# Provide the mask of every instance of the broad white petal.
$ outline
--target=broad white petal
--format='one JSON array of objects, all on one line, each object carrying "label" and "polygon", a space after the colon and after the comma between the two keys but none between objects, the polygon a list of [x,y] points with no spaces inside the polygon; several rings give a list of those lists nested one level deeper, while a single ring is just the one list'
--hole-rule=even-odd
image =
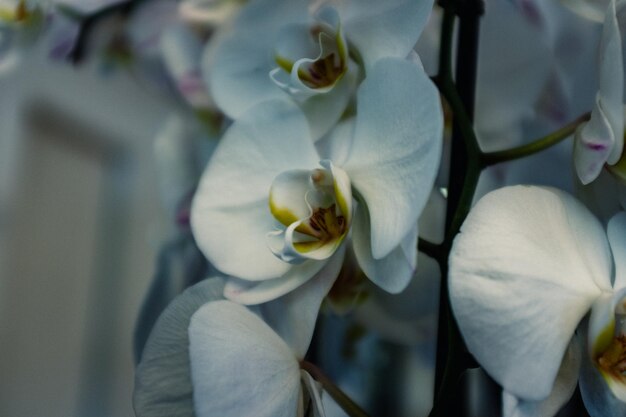
[{"label": "broad white petal", "polygon": [[[233,277],[228,279],[225,288],[224,294],[226,298],[239,303],[249,305],[259,304],[273,300],[297,288],[306,282],[317,277],[326,277],[326,274],[333,275],[335,279],[339,272],[341,260],[343,257],[343,245],[335,253],[332,257],[327,260],[322,261],[310,260],[298,265],[292,265],[289,270],[280,277],[259,282],[254,282],[246,281]],[[336,262],[340,262],[338,266]]]},{"label": "broad white petal", "polygon": [[225,134],[203,174],[192,205],[191,219],[192,229],[198,245],[208,259],[220,270],[227,274],[253,280],[276,278],[285,273],[289,266],[274,256],[268,247],[266,235],[274,230],[274,219],[270,212],[268,202],[270,187],[276,176],[283,171],[300,168],[311,169],[318,165],[318,156],[308,135],[306,119],[295,105],[278,100],[268,102],[253,108],[233,124]]},{"label": "broad white petal", "polygon": [[417,243],[418,233],[417,224],[410,228],[408,232],[399,245],[384,257],[376,259],[372,256],[371,245],[372,237],[370,233],[371,228],[367,212],[360,205],[356,211],[352,231],[352,242],[356,258],[360,267],[369,279],[385,291],[396,294],[404,290],[409,283],[417,265]]},{"label": "broad white petal", "polygon": [[297,358],[303,359],[309,346],[322,301],[326,296],[336,279],[343,262],[345,249],[342,247],[315,276],[296,289],[272,301],[258,306],[261,317],[272,327],[291,348]]},{"label": "broad white petal", "polygon": [[553,417],[570,399],[577,385],[579,373],[581,365],[582,351],[578,337],[574,336],[564,356],[555,381],[552,391],[548,397],[541,401],[527,401],[516,397],[503,390],[503,417]]},{"label": "broad white petal", "polygon": [[610,290],[611,259],[607,240],[601,224],[583,205],[569,195],[559,190],[539,187],[515,186],[497,190],[483,197],[470,213],[454,243],[450,257],[450,294],[452,307],[469,350],[483,367],[505,390],[518,397],[533,401],[544,400],[550,393],[565,350],[579,322],[603,290]]},{"label": "broad white petal", "polygon": [[610,124],[615,140],[607,161],[610,164],[615,164],[621,157],[623,148],[624,120],[623,90],[624,86],[624,70],[622,44],[622,36],[617,22],[615,1],[611,1],[610,5],[607,11],[600,47],[599,56],[600,60],[599,67],[599,95],[603,110]]},{"label": "broad white petal", "polygon": [[433,7],[433,0],[388,0],[384,1],[374,0],[364,0],[357,2],[345,2],[337,5],[346,36],[358,51],[364,62],[368,72],[379,58],[388,57],[406,58],[415,45],[429,17]]},{"label": "broad white petal", "polygon": [[443,122],[441,106],[438,91],[423,70],[414,63],[399,59],[387,58],[377,62],[359,89],[357,106],[358,110],[353,145],[344,168],[368,209],[372,228],[371,248],[374,259],[380,259],[390,254],[399,244],[416,222],[430,195],[441,157]]},{"label": "broad white petal", "polygon": [[615,279],[612,287],[616,290],[620,290],[626,286],[626,212],[620,212],[613,217],[609,222],[607,228],[607,233],[610,246],[612,251],[615,269],[614,274]]},{"label": "broad white petal", "polygon": [[197,417],[223,416],[228,417],[250,416],[267,417],[294,417],[302,399],[299,365],[292,352],[282,339],[265,323],[257,316],[241,305],[227,301],[217,301],[206,304],[193,315],[189,329],[190,353],[194,396],[194,404]]},{"label": "broad white petal", "polygon": [[173,301],[158,319],[147,342],[135,374],[135,388],[133,396],[133,406],[138,417],[195,417],[193,406],[191,373],[189,355],[188,327],[192,316],[203,304],[222,298],[223,282],[220,278],[211,278],[191,287]]},{"label": "broad white petal", "polygon": [[306,22],[308,18],[306,2],[301,0],[262,0],[248,3],[239,13],[233,24],[232,31],[221,39],[220,43],[208,49],[203,59],[203,73],[218,107],[231,118],[236,119],[251,107],[263,101],[278,98],[287,98],[287,94],[271,80],[269,74],[276,66],[274,59],[274,49],[280,28],[288,24]]},{"label": "broad white petal", "polygon": [[583,184],[588,184],[597,178],[612,151],[616,141],[611,125],[603,109],[599,95],[598,95],[589,121],[577,129],[575,136],[574,155],[574,162],[577,174]]}]

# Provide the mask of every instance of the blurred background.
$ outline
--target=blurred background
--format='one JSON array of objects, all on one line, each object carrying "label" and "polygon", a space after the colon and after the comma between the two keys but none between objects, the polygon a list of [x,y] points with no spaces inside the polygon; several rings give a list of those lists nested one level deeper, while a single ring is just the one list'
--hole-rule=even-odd
[{"label": "blurred background", "polygon": [[54,64],[40,51],[34,50],[27,55],[18,71],[0,79],[0,417],[133,416],[131,401],[133,384],[132,333],[139,308],[153,274],[156,254],[168,223],[159,200],[153,156],[153,139],[166,115],[171,111],[171,104],[152,90],[143,87],[124,71],[103,78],[99,66],[89,64],[76,69],[64,64]]}]

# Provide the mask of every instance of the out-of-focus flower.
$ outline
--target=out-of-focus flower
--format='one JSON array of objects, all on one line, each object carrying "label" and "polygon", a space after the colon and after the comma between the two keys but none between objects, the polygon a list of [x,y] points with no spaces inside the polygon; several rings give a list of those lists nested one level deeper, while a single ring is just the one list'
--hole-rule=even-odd
[{"label": "out-of-focus flower", "polygon": [[183,21],[193,24],[199,24],[213,28],[218,27],[234,17],[236,14],[248,0],[182,0],[179,6],[179,13]]},{"label": "out-of-focus flower", "polygon": [[616,4],[615,0],[611,0],[606,15],[599,51],[599,88],[589,121],[577,130],[574,152],[574,158],[577,174],[583,184],[588,184],[596,178],[605,164],[614,165],[621,159],[624,142],[624,108],[623,104],[624,74],[622,42],[620,30],[617,20]]},{"label": "out-of-focus flower", "polygon": [[218,106],[229,117],[236,119],[253,106],[270,99],[290,97],[300,105],[309,120],[313,138],[318,139],[336,124],[350,102],[357,79],[364,77],[357,65],[362,64],[367,73],[378,59],[386,57],[406,58],[417,40],[432,8],[432,0],[409,1],[405,0],[348,2],[338,1],[317,2],[309,7],[308,2],[300,0],[262,0],[251,2],[245,6],[235,20],[230,31],[222,36],[215,46],[207,50],[204,67],[205,75]]},{"label": "out-of-focus flower", "polygon": [[594,21],[601,22],[605,20],[605,13],[612,0],[561,0],[561,3],[580,15],[586,18]]},{"label": "out-of-focus flower", "polygon": [[[621,401],[614,402],[621,408],[609,410],[598,399],[606,396],[626,400],[626,379],[622,374],[626,349],[626,328],[623,321],[626,286],[626,213],[617,214],[609,223],[607,234],[595,217],[581,204],[568,194],[555,189],[515,186],[494,191],[479,201],[466,220],[454,244],[450,257],[450,294],[452,307],[469,350],[484,368],[504,388],[504,404],[507,415],[548,417],[554,415],[569,398],[576,384],[579,363],[574,333],[582,318],[591,310],[588,329],[587,354],[582,360],[591,363],[592,371],[582,374],[581,390],[588,410],[605,409],[605,413],[592,412],[593,416],[621,415],[626,408]],[[616,268],[612,274],[612,261]]]},{"label": "out-of-focus flower", "polygon": [[0,3],[0,73],[9,71],[17,65],[20,59],[21,50],[33,44],[42,31],[45,25],[45,2],[21,0],[2,0]]},{"label": "out-of-focus flower", "polygon": [[288,100],[274,100],[262,103],[241,116],[224,135],[203,176],[192,206],[192,228],[200,249],[219,270],[234,277],[227,283],[225,293],[232,300],[246,304],[260,303],[283,295],[316,276],[327,274],[337,275],[343,254],[343,243],[350,231],[357,261],[368,277],[383,289],[395,293],[407,286],[416,265],[417,219],[429,196],[438,166],[441,152],[442,118],[438,94],[433,84],[417,64],[402,59],[386,58],[373,65],[357,94],[357,120],[348,120],[331,132],[329,152],[324,158],[317,152],[309,133],[307,121],[300,109]]}]

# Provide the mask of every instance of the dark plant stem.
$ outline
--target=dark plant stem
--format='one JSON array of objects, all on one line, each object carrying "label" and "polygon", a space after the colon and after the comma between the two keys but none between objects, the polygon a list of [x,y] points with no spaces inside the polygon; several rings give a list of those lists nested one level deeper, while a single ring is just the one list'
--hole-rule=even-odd
[{"label": "dark plant stem", "polygon": [[74,46],[68,55],[68,60],[75,65],[82,63],[87,54],[87,44],[92,32],[100,21],[115,15],[125,16],[132,12],[138,6],[147,0],[128,0],[106,6],[98,10],[92,14],[80,17],[73,13],[72,14],[74,17],[80,19],[80,26],[78,35]]},{"label": "dark plant stem", "polygon": [[[484,6],[482,0],[449,1],[444,4],[444,18],[442,26],[440,65],[437,81],[441,92],[452,108],[453,118],[453,130],[451,151],[445,238],[443,245],[444,256],[440,256],[441,280],[434,407],[429,416],[456,416],[463,415],[465,406],[463,391],[459,381],[467,366],[466,349],[450,307],[448,295],[447,258],[451,249],[453,238],[458,232],[463,221],[468,214],[481,170],[480,160],[481,154],[473,127],[474,104],[478,50],[479,22]],[[458,43],[456,65],[456,83],[452,78],[452,34],[454,30],[454,12],[458,15],[459,20]]]}]

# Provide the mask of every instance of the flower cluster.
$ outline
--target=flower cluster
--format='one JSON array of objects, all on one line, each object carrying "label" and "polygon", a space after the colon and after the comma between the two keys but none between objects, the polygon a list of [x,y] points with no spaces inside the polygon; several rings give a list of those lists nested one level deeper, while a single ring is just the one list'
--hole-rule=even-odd
[{"label": "flower cluster", "polygon": [[[48,55],[78,64],[95,51],[103,69],[126,68],[172,99],[172,112],[154,143],[164,206],[176,220],[172,240],[162,248],[157,276],[137,322],[134,407],[137,416],[255,416],[259,417],[362,416],[370,406],[360,373],[343,369],[331,372],[340,385],[366,404],[361,408],[320,370],[366,357],[366,366],[376,360],[365,333],[375,333],[389,345],[409,345],[431,378],[438,375],[431,416],[459,415],[464,391],[457,382],[474,361],[501,387],[502,414],[507,417],[554,417],[578,389],[591,417],[626,415],[626,175],[624,99],[626,0],[447,0],[435,5],[433,0],[48,0],[0,0],[0,71],[10,71],[36,40],[44,39]],[[175,277],[173,262],[182,263],[182,277]],[[346,321],[321,320],[323,311]],[[571,137],[571,144],[554,146]]]}]

